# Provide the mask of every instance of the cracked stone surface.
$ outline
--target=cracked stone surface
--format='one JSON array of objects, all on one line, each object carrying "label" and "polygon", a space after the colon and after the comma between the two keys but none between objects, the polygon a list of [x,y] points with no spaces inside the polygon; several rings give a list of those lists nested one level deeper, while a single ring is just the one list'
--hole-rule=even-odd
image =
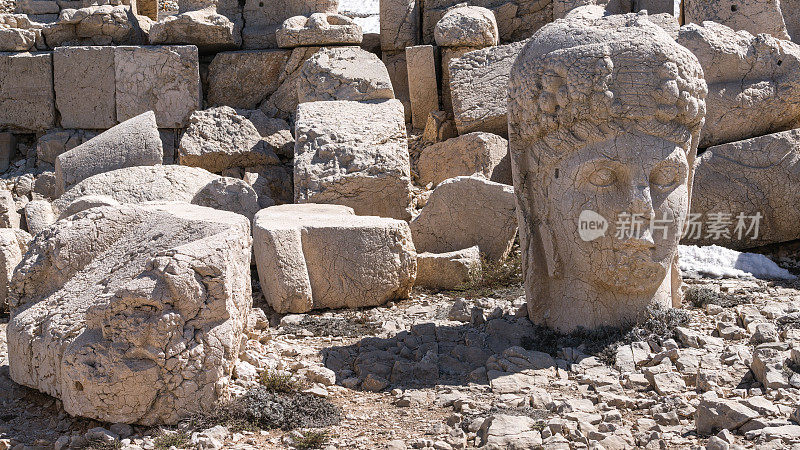
[{"label": "cracked stone surface", "polygon": [[[796,206],[800,200],[795,186],[800,182],[800,130],[791,130],[708,148],[699,158],[699,165],[695,173],[695,180],[692,198],[692,213],[701,214],[708,220],[709,214],[718,213],[730,214],[730,225],[727,236],[709,235],[706,230],[702,230],[698,239],[693,232],[683,240],[700,245],[715,244],[730,248],[741,249],[794,240],[800,233],[800,213]],[[759,213],[763,215],[758,227],[758,237],[753,239],[755,230],[748,232],[752,220],[745,221],[745,228],[740,234],[736,229],[740,212],[749,217]]]},{"label": "cracked stone surface", "polygon": [[359,101],[394,99],[394,92],[387,68],[381,60],[374,54],[357,47],[342,47],[338,48],[323,48],[308,59],[303,65],[297,85],[298,102],[329,101],[342,100]]},{"label": "cracked stone surface", "polygon": [[33,49],[37,41],[42,42],[41,30],[42,26],[28,19],[27,15],[19,14],[0,14],[0,51],[7,52],[28,51]]},{"label": "cracked stone surface", "polygon": [[147,43],[147,38],[130,6],[124,5],[108,5],[90,6],[78,9],[63,9],[60,13],[58,21],[44,26],[42,32],[48,47],[53,48],[61,46],[86,45],[142,45]]},{"label": "cracked stone surface", "polygon": [[288,60],[281,70],[277,80],[278,88],[259,105],[259,109],[269,112],[274,112],[273,116],[285,119],[294,118],[299,103],[298,98],[298,86],[301,82],[302,77],[301,73],[305,62],[321,48],[319,47],[299,47],[292,50]]},{"label": "cracked stone surface", "polygon": [[745,31],[735,31],[723,25],[707,22],[702,25],[691,24],[681,27],[677,41],[696,55],[703,68],[709,91],[706,101],[707,107],[707,119],[701,135],[700,148],[731,142],[794,128],[800,118],[800,46],[789,41],[779,40],[767,35],[754,36]]},{"label": "cracked stone surface", "polygon": [[172,202],[184,202],[226,210],[252,217],[258,209],[258,197],[245,181],[215,175],[201,168],[174,165],[130,167],[103,173],[85,179],[66,192],[53,202],[54,213],[62,218],[91,206],[95,201],[85,202],[80,207],[74,203],[90,198],[104,198],[108,201],[119,203]]},{"label": "cracked stone surface", "polygon": [[53,90],[53,62],[52,52],[36,52],[34,53],[0,53],[0,127],[33,131],[41,131],[53,128],[55,121],[55,106]]},{"label": "cracked stone surface", "polygon": [[315,13],[308,16],[295,16],[286,20],[276,32],[277,45],[282,48],[293,48],[303,46],[355,45],[361,44],[363,37],[361,27],[350,18],[339,14]]},{"label": "cracked stone surface", "polygon": [[209,66],[207,100],[209,106],[229,106],[233,108],[254,109],[264,100],[274,93],[280,86],[279,77],[287,63],[292,52],[288,50],[249,50],[217,53]]},{"label": "cracked stone surface", "polygon": [[[499,36],[502,43],[518,42],[528,38],[544,25],[553,21],[553,0],[474,0],[467,3],[471,6],[475,6],[488,8],[494,13],[498,26]],[[427,0],[422,7],[422,44],[435,44],[435,26],[451,8],[466,3],[460,0]]]},{"label": "cracked stone surface", "polygon": [[420,24],[420,12],[418,3],[414,0],[384,0],[379,2],[380,14],[380,29],[381,49],[384,51],[400,51],[406,48],[417,44]]},{"label": "cracked stone surface", "polygon": [[271,307],[280,313],[302,313],[313,309],[336,308],[357,308],[380,305],[392,300],[406,298],[411,291],[417,272],[417,256],[408,225],[402,220],[355,215],[351,208],[337,205],[304,204],[276,206],[259,211],[254,220],[254,251],[264,297]]},{"label": "cracked stone surface", "polygon": [[449,10],[436,25],[434,32],[436,45],[442,47],[469,47],[478,49],[498,45],[499,41],[499,35],[496,18],[491,10],[477,6],[461,6]]},{"label": "cracked stone surface", "polygon": [[65,219],[34,238],[13,279],[10,303],[12,313],[7,332],[10,376],[14,381],[59,398],[68,413],[110,422],[149,424],[174,423],[193,411],[210,410],[222,395],[238,353],[245,321],[252,304],[250,289],[250,226],[245,216],[184,204],[175,203],[163,205],[103,207],[91,209]]},{"label": "cracked stone surface", "polygon": [[243,31],[243,40],[244,48],[277,48],[276,32],[286,20],[296,16],[309,16],[315,13],[337,14],[339,0],[273,0],[269,1],[255,0],[245,0],[242,12],[245,24]]},{"label": "cracked stone surface", "polygon": [[121,46],[115,48],[116,100],[118,121],[123,121],[150,110],[154,110],[159,128],[183,128],[187,126],[191,113],[201,108],[201,99],[202,95],[199,74],[198,47],[191,46],[148,46],[144,47]]},{"label": "cracked stone surface", "polygon": [[114,48],[109,46],[66,46],[56,48],[53,53],[53,67],[58,76],[54,77],[54,82],[56,105],[61,116],[61,126],[65,128],[86,129],[109,129],[118,123],[116,116]]},{"label": "cracked stone surface", "polygon": [[280,163],[271,143],[262,139],[261,135],[252,122],[229,107],[223,106],[195,112],[191,116],[189,126],[183,134],[178,151],[180,164],[190,166],[203,168],[211,172],[219,173],[226,169]]},{"label": "cracked stone surface", "polygon": [[419,172],[419,184],[424,186],[431,182],[434,186],[449,178],[479,174],[492,181],[505,184],[512,185],[510,160],[508,153],[508,141],[502,137],[489,133],[475,132],[462,135],[427,147],[422,151],[417,164],[417,168]]},{"label": "cracked stone surface", "polygon": [[56,190],[59,195],[81,181],[94,175],[125,167],[154,165],[163,163],[163,149],[154,114],[151,110],[121,123],[78,146],[58,156],[55,162]]},{"label": "cracked stone surface", "polygon": [[475,131],[483,131],[505,136],[509,135],[506,115],[508,78],[513,64],[526,42],[518,42],[512,44],[472,51],[450,61],[449,66],[449,86],[456,126],[460,135]]},{"label": "cracked stone surface", "polygon": [[517,233],[517,224],[513,187],[490,181],[480,176],[461,176],[446,180],[437,186],[419,215],[412,220],[410,224],[416,247],[419,252],[443,253],[460,250],[476,245],[480,248],[480,252],[492,261],[500,261],[508,255]]},{"label": "cracked stone surface", "polygon": [[[706,85],[698,59],[645,16],[630,14],[591,19],[562,20],[545,27],[528,42],[514,66],[509,86],[509,140],[520,227],[520,241],[530,320],[565,332],[580,327],[617,326],[635,320],[654,304],[666,307],[680,303],[680,278],[676,268],[678,240],[689,210],[694,163],[705,112]],[[607,221],[602,234],[583,239],[578,221],[587,214]],[[640,214],[647,223],[634,233],[616,224],[620,213]],[[652,226],[656,218],[664,221],[659,230]]]},{"label": "cracked stone surface", "polygon": [[182,13],[174,16],[169,16],[151,25],[149,32],[149,40],[151,44],[195,44],[201,52],[207,53],[239,48],[241,44],[241,34],[242,24],[241,19],[237,21],[232,21],[224,15],[218,13],[212,8]]},{"label": "cracked stone surface", "polygon": [[411,193],[408,145],[402,104],[397,100],[386,100],[381,102],[330,101],[303,103],[299,105],[295,127],[294,190],[296,203],[328,203],[350,206],[360,215],[372,215],[406,220],[410,218]]},{"label": "cracked stone surface", "polygon": [[417,258],[417,274],[415,285],[433,289],[456,289],[467,285],[472,282],[480,280],[482,271],[481,264],[480,250],[477,245],[461,250],[443,253],[418,253]]},{"label": "cracked stone surface", "polygon": [[27,250],[28,244],[32,238],[30,234],[22,230],[9,228],[0,228],[0,311],[6,311],[8,308],[7,300],[9,292],[10,283],[16,267],[22,260],[23,256]]},{"label": "cracked stone surface", "polygon": [[684,7],[684,17],[685,23],[702,24],[707,21],[727,26],[737,31],[744,30],[754,35],[765,33],[779,39],[790,39],[781,10],[782,0],[750,0],[746,1],[726,0],[707,1],[701,0],[685,0]]}]

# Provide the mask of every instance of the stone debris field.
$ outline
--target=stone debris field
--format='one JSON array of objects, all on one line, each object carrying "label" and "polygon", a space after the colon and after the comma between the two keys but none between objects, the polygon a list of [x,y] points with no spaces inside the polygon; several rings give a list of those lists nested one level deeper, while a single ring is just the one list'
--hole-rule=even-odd
[{"label": "stone debris field", "polygon": [[800,73],[800,0],[0,0],[0,450],[459,449],[800,449]]}]

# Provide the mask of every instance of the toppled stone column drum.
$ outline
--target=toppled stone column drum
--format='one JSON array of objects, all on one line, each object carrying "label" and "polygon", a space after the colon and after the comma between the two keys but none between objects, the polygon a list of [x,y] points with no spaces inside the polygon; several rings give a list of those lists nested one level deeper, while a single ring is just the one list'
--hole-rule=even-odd
[{"label": "toppled stone column drum", "polygon": [[628,14],[601,18],[558,21],[542,28],[526,45],[511,72],[509,87],[509,133],[529,316],[533,322],[547,325],[560,331],[622,325],[637,320],[653,305],[668,307],[680,301],[680,276],[676,265],[678,241],[688,213],[698,139],[704,120],[707,88],[698,59],[643,15]]}]

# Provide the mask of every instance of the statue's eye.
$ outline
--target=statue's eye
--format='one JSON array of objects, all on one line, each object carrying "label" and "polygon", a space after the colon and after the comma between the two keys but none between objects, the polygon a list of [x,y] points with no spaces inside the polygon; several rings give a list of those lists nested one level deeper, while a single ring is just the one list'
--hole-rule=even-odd
[{"label": "statue's eye", "polygon": [[672,164],[666,164],[660,166],[653,171],[650,176],[650,183],[661,188],[668,188],[677,182],[680,174],[679,168]]},{"label": "statue's eye", "polygon": [[612,169],[605,167],[600,167],[595,170],[589,175],[588,180],[591,184],[597,187],[606,187],[611,185],[615,182],[617,178],[615,173]]}]

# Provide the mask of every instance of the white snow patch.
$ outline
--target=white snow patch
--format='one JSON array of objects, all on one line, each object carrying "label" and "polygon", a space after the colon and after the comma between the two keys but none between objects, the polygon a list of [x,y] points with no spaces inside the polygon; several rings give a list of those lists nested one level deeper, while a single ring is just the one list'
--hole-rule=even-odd
[{"label": "white snow patch", "polygon": [[339,13],[347,16],[353,18],[356,23],[361,26],[363,33],[380,33],[379,16],[379,0],[340,0],[339,5]]},{"label": "white snow patch", "polygon": [[692,245],[679,245],[679,254],[680,268],[683,273],[690,274],[698,274],[716,278],[731,277],[753,277],[763,279],[783,279],[792,280],[798,278],[765,256],[760,254],[740,252],[715,245],[701,247]]}]

